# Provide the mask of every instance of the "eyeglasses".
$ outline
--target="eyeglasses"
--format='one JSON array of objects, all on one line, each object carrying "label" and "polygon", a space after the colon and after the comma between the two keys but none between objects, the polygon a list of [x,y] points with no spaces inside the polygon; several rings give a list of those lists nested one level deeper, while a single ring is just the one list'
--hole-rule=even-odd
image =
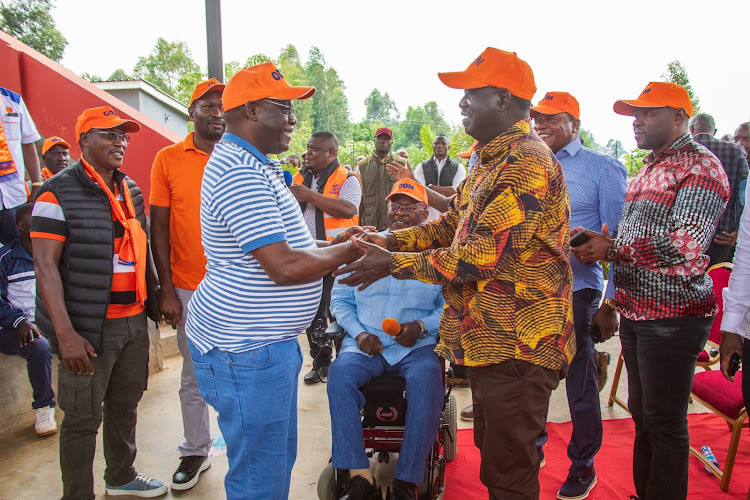
[{"label": "eyeglasses", "polygon": [[282,113],[289,117],[290,115],[294,115],[294,109],[293,105],[289,104],[269,98],[265,98],[261,100],[274,104],[282,109]]},{"label": "eyeglasses", "polygon": [[403,206],[393,202],[389,202],[388,204],[390,212],[397,213],[403,209],[406,214],[410,216],[425,210],[426,209],[414,206]]},{"label": "eyeglasses", "polygon": [[132,138],[130,135],[125,134],[121,134],[117,132],[111,131],[98,131],[92,130],[87,133],[93,133],[97,134],[102,135],[109,141],[114,143],[119,139],[125,143],[129,143]]}]

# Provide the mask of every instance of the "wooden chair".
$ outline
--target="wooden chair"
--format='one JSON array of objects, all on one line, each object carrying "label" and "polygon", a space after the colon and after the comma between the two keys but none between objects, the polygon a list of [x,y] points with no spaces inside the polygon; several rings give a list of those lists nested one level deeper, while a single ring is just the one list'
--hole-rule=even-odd
[{"label": "wooden chair", "polygon": [[699,372],[695,375],[691,397],[700,403],[727,422],[731,431],[731,438],[723,471],[707,459],[700,450],[690,446],[689,451],[710,470],[713,475],[720,479],[720,487],[724,492],[728,490],[742,429],[748,427],[747,414],[742,393],[742,371],[737,372],[734,383],[727,381],[719,370]]},{"label": "wooden chair", "polygon": [[[730,263],[720,263],[710,267],[707,271],[708,275],[712,278],[714,289],[719,307],[719,311],[716,316],[712,325],[708,340],[704,349],[699,355],[696,365],[708,371],[712,370],[712,366],[719,361],[718,348],[721,341],[721,334],[720,327],[723,315],[723,289],[728,285],[729,279],[733,265]],[[630,413],[626,402],[618,398],[616,394],[624,365],[624,358],[621,351],[618,361],[608,401],[608,406],[612,408],[615,403]],[[713,357],[710,353],[712,347],[717,350],[717,354]]]}]

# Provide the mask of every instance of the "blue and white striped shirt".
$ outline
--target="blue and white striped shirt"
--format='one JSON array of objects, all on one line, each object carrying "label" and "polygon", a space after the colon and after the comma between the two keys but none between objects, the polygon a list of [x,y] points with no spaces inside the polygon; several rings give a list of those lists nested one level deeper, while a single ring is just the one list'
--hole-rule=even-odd
[{"label": "blue and white striped shirt", "polygon": [[202,182],[200,216],[203,246],[207,259],[207,273],[189,302],[186,332],[189,338],[203,354],[214,348],[230,352],[243,352],[276,342],[294,339],[310,324],[316,313],[321,297],[322,279],[296,285],[276,285],[250,253],[255,249],[285,240],[292,248],[300,249],[317,247],[304,221],[298,204],[284,183],[281,168],[242,138],[226,132],[215,148],[205,168]]}]

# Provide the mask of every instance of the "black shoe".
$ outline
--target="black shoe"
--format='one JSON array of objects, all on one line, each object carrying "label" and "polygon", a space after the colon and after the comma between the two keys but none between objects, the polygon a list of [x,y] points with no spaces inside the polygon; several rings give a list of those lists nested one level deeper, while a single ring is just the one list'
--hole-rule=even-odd
[{"label": "black shoe", "polygon": [[340,500],[381,500],[381,496],[375,483],[371,484],[363,477],[358,475],[351,478],[339,499]]},{"label": "black shoe", "polygon": [[391,500],[416,500],[417,496],[417,485],[413,483],[403,481],[397,478],[394,478],[391,489]]},{"label": "black shoe", "polygon": [[327,377],[329,366],[327,365],[322,365],[314,368],[309,372],[305,375],[303,380],[307,384],[313,384],[321,382],[321,377]]},{"label": "black shoe", "polygon": [[172,478],[171,488],[175,490],[188,490],[197,484],[201,473],[210,467],[211,461],[209,457],[205,456],[183,456],[179,465]]}]

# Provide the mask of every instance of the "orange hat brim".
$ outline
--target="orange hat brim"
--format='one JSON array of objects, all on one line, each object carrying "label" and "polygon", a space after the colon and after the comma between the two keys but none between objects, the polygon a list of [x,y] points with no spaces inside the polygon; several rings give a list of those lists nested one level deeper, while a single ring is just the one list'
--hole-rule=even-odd
[{"label": "orange hat brim", "polygon": [[486,87],[488,84],[468,74],[464,71],[460,72],[450,72],[438,73],[438,77],[447,87],[458,89],[472,89]]},{"label": "orange hat brim", "polygon": [[627,116],[634,116],[634,108],[654,108],[669,107],[662,103],[657,103],[641,99],[636,99],[634,100],[619,100],[614,103],[613,109],[616,114]]},{"label": "orange hat brim", "polygon": [[534,106],[529,109],[532,111],[547,115],[554,115],[568,112],[555,107],[547,105],[542,104]]},{"label": "orange hat brim", "polygon": [[279,90],[268,96],[270,98],[285,100],[304,100],[312,97],[315,92],[315,87],[309,86],[291,86]]},{"label": "orange hat brim", "polygon": [[215,84],[208,87],[202,92],[198,95],[193,97],[190,103],[191,106],[197,100],[201,98],[206,94],[210,92],[218,91],[219,92],[223,92],[225,88],[226,84]]}]

